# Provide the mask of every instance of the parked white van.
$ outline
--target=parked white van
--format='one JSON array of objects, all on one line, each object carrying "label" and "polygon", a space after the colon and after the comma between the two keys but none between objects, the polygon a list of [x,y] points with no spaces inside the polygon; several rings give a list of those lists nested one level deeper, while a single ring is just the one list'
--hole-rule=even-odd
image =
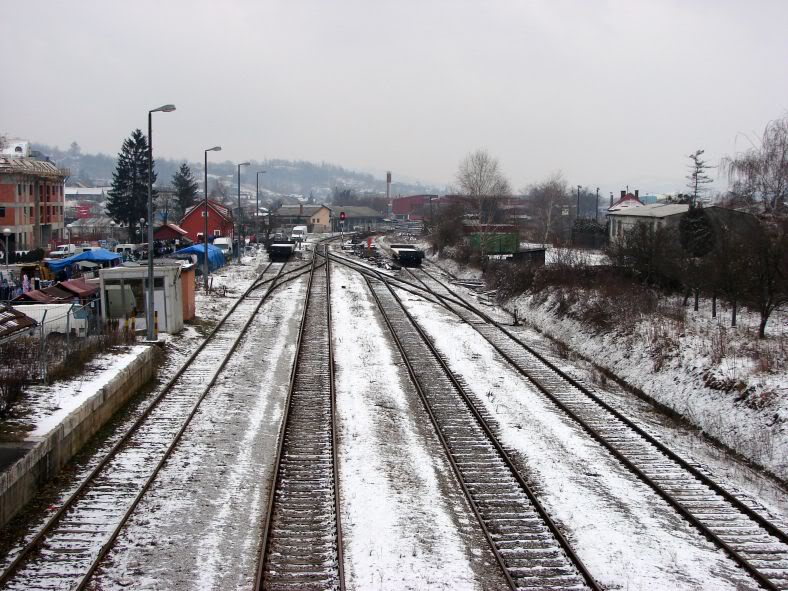
[{"label": "parked white van", "polygon": [[122,256],[124,260],[132,260],[138,258],[144,246],[137,244],[126,243],[124,244],[118,244],[114,247],[114,251]]},{"label": "parked white van", "polygon": [[49,257],[53,259],[60,259],[68,257],[76,253],[76,246],[72,244],[62,244],[57,246],[57,248],[49,253]]},{"label": "parked white van", "polygon": [[295,226],[291,233],[291,239],[298,242],[301,242],[306,240],[308,232],[307,230],[307,226],[302,225],[300,226]]},{"label": "parked white van", "polygon": [[213,245],[221,250],[223,254],[226,258],[232,255],[232,245],[230,237],[218,237],[213,240]]}]

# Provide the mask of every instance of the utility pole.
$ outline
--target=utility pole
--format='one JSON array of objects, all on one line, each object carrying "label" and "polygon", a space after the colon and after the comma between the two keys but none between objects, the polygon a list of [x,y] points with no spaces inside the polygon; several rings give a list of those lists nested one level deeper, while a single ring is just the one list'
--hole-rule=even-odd
[{"label": "utility pole", "polygon": [[581,185],[577,185],[577,198],[576,215],[576,219],[580,219],[580,195]]},{"label": "utility pole", "polygon": [[595,222],[598,223],[599,202],[599,187],[597,187],[596,190],[596,201],[595,218]]}]

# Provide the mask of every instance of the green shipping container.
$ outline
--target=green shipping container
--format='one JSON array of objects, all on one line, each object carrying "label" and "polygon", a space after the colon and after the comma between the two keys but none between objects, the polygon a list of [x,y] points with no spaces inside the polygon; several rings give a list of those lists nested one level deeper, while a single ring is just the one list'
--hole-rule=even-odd
[{"label": "green shipping container", "polygon": [[484,242],[483,254],[510,254],[518,251],[519,247],[519,235],[516,233],[474,233],[470,235],[470,244],[473,251],[477,252],[481,251],[482,239]]}]

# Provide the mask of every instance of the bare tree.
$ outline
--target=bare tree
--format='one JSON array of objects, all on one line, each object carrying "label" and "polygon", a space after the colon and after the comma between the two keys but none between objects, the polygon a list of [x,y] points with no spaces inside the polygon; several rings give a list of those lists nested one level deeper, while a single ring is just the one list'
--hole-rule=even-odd
[{"label": "bare tree", "polygon": [[733,156],[727,156],[721,160],[721,169],[727,173],[731,191],[738,201],[751,207],[761,202],[768,212],[773,212],[780,206],[785,204],[788,197],[788,116],[768,123],[759,142],[743,153]]},{"label": "bare tree", "polygon": [[488,224],[494,222],[500,199],[511,195],[511,188],[509,182],[501,171],[499,162],[485,150],[479,149],[467,155],[460,164],[456,179],[461,194],[467,197],[479,216],[479,224]]},{"label": "bare tree", "polygon": [[570,199],[568,185],[559,172],[542,182],[531,186],[522,190],[527,197],[527,209],[535,225],[537,234],[536,238],[543,244],[551,243],[557,236],[563,209],[569,206]]}]

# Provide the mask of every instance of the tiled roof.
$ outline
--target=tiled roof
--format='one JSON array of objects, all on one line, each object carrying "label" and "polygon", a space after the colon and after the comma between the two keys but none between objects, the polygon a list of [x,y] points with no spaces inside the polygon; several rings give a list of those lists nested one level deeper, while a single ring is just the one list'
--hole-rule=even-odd
[{"label": "tiled roof", "polygon": [[24,157],[20,158],[0,156],[0,174],[26,174],[61,178],[69,175],[69,171],[57,167],[54,163],[47,161]]},{"label": "tiled roof", "polygon": [[0,304],[0,342],[7,340],[36,325],[36,321],[11,307],[4,304]]}]

